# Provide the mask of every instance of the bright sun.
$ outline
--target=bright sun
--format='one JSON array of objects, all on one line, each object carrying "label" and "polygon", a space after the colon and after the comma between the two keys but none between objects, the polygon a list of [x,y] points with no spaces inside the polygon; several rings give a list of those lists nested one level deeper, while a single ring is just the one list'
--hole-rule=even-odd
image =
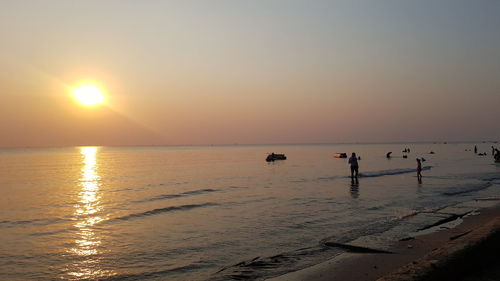
[{"label": "bright sun", "polygon": [[105,96],[102,90],[97,87],[98,86],[92,85],[83,85],[73,89],[72,94],[76,101],[82,105],[87,106],[95,106],[103,104],[105,101]]}]

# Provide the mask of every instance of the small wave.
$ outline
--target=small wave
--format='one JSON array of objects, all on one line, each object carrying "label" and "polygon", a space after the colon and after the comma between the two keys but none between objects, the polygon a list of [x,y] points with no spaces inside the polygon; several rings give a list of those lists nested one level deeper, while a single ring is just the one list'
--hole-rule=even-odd
[{"label": "small wave", "polygon": [[500,197],[485,197],[481,198],[477,198],[474,200],[479,201],[500,201]]},{"label": "small wave", "polygon": [[456,188],[452,191],[450,191],[442,193],[443,195],[450,196],[468,193],[475,192],[485,189],[491,186],[493,184],[489,183],[485,183],[480,185],[468,187],[460,187]]},{"label": "small wave", "polygon": [[202,190],[197,190],[184,192],[179,194],[165,194],[152,197],[140,200],[133,201],[134,203],[138,203],[155,201],[162,200],[171,199],[189,196],[201,194],[206,193],[215,192],[219,190],[211,189],[200,189]]},{"label": "small wave", "polygon": [[230,186],[227,188],[234,189],[248,189],[248,187],[246,186]]},{"label": "small wave", "polygon": [[110,281],[117,280],[140,280],[152,278],[158,278],[165,277],[169,275],[187,272],[193,272],[202,268],[210,267],[208,264],[202,264],[198,263],[196,264],[192,264],[181,266],[176,267],[163,270],[153,271],[148,271],[140,273],[132,274],[125,274],[117,275],[101,278],[99,280],[106,280]]},{"label": "small wave", "polygon": [[145,185],[148,187],[166,186],[170,186],[181,185],[187,184],[190,182],[172,182],[170,183],[165,183],[155,184],[151,184]]},{"label": "small wave", "polygon": [[124,216],[115,218],[112,220],[127,220],[142,217],[160,214],[169,212],[187,210],[204,207],[220,205],[216,203],[207,202],[209,203],[198,204],[194,204],[177,206],[173,206],[164,208],[160,208],[147,211],[138,213],[136,213]]},{"label": "small wave", "polygon": [[68,231],[68,229],[62,229],[58,230],[45,232],[40,232],[30,233],[29,236],[34,236],[32,237],[41,236],[48,236],[56,234],[64,233]]},{"label": "small wave", "polygon": [[378,205],[380,206],[375,206],[367,208],[367,210],[371,211],[375,211],[384,209],[386,206],[387,205]]},{"label": "small wave", "polygon": [[397,217],[397,219],[403,220],[417,215],[421,213],[421,211],[413,210],[409,210],[405,212]]},{"label": "small wave", "polygon": [[[396,175],[401,174],[412,173],[416,172],[416,168],[408,168],[406,169],[400,169],[384,170],[372,172],[360,173],[359,177],[380,177],[390,175]],[[423,170],[429,170],[433,167],[431,166],[426,166],[421,169]]]},{"label": "small wave", "polygon": [[318,256],[326,256],[331,257],[336,254],[338,254],[343,251],[322,245],[318,245],[311,247],[307,247],[282,253],[272,256],[262,257],[258,256],[252,259],[239,262],[235,264],[224,267],[215,272],[208,281],[244,280],[262,280],[268,277],[281,275],[291,271],[292,268],[302,268],[314,265]]},{"label": "small wave", "polygon": [[344,178],[342,177],[336,176],[333,176],[329,177],[319,177],[318,180],[322,181],[326,181],[335,180],[339,178]]},{"label": "small wave", "polygon": [[9,228],[26,225],[47,225],[60,222],[65,220],[61,218],[41,218],[39,219],[26,220],[12,221],[0,221],[0,228]]}]

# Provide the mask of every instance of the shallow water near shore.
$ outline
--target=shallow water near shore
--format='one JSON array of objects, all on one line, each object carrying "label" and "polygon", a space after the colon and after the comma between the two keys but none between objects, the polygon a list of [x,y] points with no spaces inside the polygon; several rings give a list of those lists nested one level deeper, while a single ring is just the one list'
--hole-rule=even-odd
[{"label": "shallow water near shore", "polygon": [[[491,144],[478,144],[479,152],[486,152],[488,156],[478,156],[469,151],[475,144],[421,144],[290,145],[256,146],[159,147],[89,147],[0,150],[0,253],[0,280],[212,280],[263,279],[324,261],[343,250],[325,245],[325,240],[343,243],[401,228],[410,233],[419,230],[417,225],[402,228],[414,214],[442,210],[448,206],[477,199],[494,199],[500,196],[500,165],[494,163],[491,154]],[[335,152],[357,153],[362,158],[359,162],[361,174],[357,183],[350,180],[347,159],[332,158]],[[263,160],[269,152],[286,153],[288,160],[268,163]],[[425,157],[422,182],[417,181],[415,170],[417,158]],[[420,225],[430,225],[443,217],[425,218]],[[407,158],[402,158],[404,147],[412,148]],[[388,151],[393,151],[391,160],[384,157]]]}]

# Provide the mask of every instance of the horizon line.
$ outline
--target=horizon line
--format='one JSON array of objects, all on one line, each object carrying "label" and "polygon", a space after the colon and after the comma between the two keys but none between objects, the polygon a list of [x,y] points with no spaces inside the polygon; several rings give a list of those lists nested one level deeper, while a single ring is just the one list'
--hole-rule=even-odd
[{"label": "horizon line", "polygon": [[306,145],[351,145],[382,144],[449,144],[472,143],[499,143],[495,140],[462,140],[460,141],[393,141],[361,142],[317,142],[295,143],[236,143],[214,144],[144,144],[112,145],[101,145],[97,144],[95,145],[91,144],[79,145],[68,145],[52,146],[48,145],[20,146],[0,146],[0,149],[22,149],[45,148],[65,148],[88,147],[160,147],[211,147],[215,146],[219,147],[226,146],[277,146],[281,145],[283,146]]}]

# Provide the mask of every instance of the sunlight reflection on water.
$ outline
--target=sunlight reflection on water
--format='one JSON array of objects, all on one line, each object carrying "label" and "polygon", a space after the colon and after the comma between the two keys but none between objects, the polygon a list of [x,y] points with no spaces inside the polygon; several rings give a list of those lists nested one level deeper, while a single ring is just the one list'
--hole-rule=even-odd
[{"label": "sunlight reflection on water", "polygon": [[81,170],[81,177],[79,181],[81,189],[79,196],[79,200],[74,213],[76,223],[73,225],[78,229],[77,233],[78,237],[74,240],[75,246],[68,251],[76,255],[81,258],[76,260],[69,270],[69,275],[80,279],[91,279],[113,275],[113,272],[101,269],[100,266],[99,256],[100,252],[98,248],[101,244],[101,238],[94,229],[94,225],[106,219],[98,215],[102,211],[100,190],[101,182],[101,178],[98,173],[99,167],[97,161],[98,147],[82,147],[80,150],[83,166]]}]

